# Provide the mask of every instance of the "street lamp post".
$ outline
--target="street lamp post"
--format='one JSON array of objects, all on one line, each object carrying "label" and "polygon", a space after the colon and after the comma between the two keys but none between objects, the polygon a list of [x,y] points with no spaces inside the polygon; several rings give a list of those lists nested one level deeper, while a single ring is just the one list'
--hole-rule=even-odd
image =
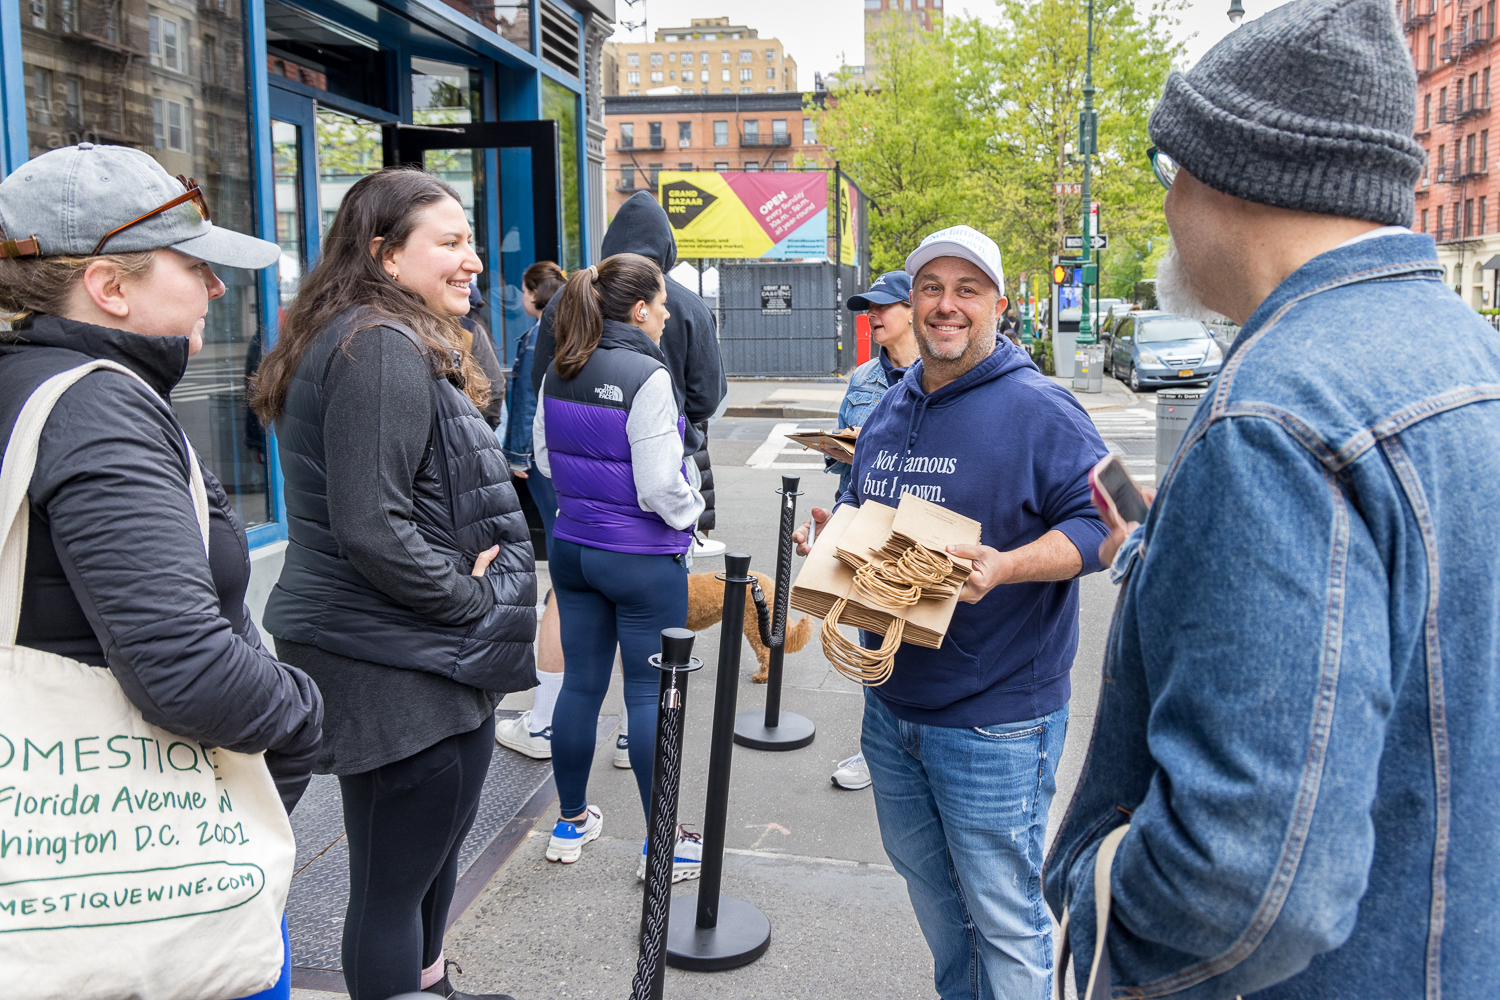
[{"label": "street lamp post", "polygon": [[1227,15],[1232,24],[1238,26],[1239,22],[1244,18],[1245,11],[1240,0],[1231,0]]},{"label": "street lamp post", "polygon": [[1079,152],[1083,159],[1082,193],[1082,242],[1081,255],[1085,276],[1081,288],[1081,314],[1076,344],[1088,345],[1096,342],[1090,314],[1089,268],[1092,261],[1091,162],[1097,137],[1097,125],[1093,105],[1094,87],[1092,73],[1094,0],[1088,0],[1086,67],[1084,89],[1084,108],[1080,117]]}]

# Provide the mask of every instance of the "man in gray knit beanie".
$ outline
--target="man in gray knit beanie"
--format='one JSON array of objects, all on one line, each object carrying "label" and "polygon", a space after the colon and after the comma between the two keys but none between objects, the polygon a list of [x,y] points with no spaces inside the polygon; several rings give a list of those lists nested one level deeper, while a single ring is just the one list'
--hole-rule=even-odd
[{"label": "man in gray knit beanie", "polygon": [[[1171,75],[1149,125],[1174,248],[1158,272],[1158,297],[1169,311],[1223,314],[1242,326],[1159,486],[1143,526],[1100,510],[1113,532],[1099,552],[1121,585],[1088,761],[1045,866],[1045,898],[1065,926],[1080,997],[1466,998],[1489,996],[1500,939],[1500,795],[1500,546],[1492,542],[1500,501],[1500,337],[1444,284],[1432,238],[1408,230],[1424,152],[1413,140],[1417,80],[1391,0],[1295,0],[1234,31],[1187,73]],[[1429,30],[1462,30],[1454,4],[1442,6]]]}]

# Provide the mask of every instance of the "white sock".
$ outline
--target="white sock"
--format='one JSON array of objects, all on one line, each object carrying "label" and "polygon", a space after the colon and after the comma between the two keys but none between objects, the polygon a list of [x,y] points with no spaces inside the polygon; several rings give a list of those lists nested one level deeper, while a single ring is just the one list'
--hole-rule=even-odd
[{"label": "white sock", "polygon": [[441,953],[439,958],[430,966],[422,970],[421,977],[421,989],[425,990],[439,982],[444,976],[445,955]]},{"label": "white sock", "polygon": [[553,673],[537,671],[539,686],[536,691],[531,712],[530,728],[534,732],[540,732],[551,726],[556,702],[561,688],[564,676],[562,672]]},{"label": "white sock", "polygon": [[628,738],[629,725],[628,718],[628,711],[622,711],[620,725],[620,734]]}]

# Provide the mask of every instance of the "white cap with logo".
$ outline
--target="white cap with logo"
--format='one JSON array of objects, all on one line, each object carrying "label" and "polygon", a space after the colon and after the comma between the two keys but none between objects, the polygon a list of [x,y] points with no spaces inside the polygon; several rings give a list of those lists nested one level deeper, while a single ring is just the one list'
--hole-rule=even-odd
[{"label": "white cap with logo", "polygon": [[1000,250],[994,241],[971,227],[961,225],[938,231],[926,237],[919,246],[906,259],[904,271],[915,278],[922,267],[932,260],[941,257],[958,257],[969,261],[979,267],[995,284],[1000,293],[1004,293],[1004,276]]}]

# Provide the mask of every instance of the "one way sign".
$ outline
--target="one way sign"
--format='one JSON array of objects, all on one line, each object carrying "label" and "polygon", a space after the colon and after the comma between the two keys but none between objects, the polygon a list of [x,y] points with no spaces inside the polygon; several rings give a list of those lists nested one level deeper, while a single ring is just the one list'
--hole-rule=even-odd
[{"label": "one way sign", "polygon": [[[1068,251],[1081,251],[1083,247],[1082,234],[1069,234],[1064,237],[1063,250]],[[1107,250],[1109,241],[1107,234],[1093,234],[1091,242],[1091,250]]]}]

